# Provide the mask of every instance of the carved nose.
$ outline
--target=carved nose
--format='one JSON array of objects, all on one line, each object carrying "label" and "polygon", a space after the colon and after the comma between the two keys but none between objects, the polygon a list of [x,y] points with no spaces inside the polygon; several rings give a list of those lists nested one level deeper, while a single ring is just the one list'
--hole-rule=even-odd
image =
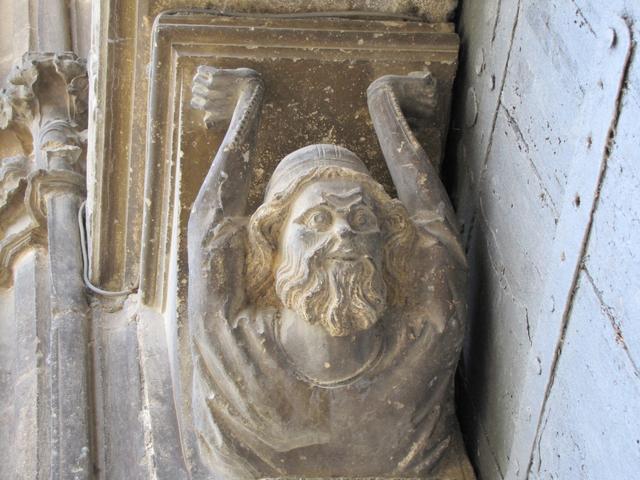
[{"label": "carved nose", "polygon": [[345,222],[340,222],[336,227],[336,233],[338,237],[343,238],[349,238],[353,236],[354,232],[349,225]]}]

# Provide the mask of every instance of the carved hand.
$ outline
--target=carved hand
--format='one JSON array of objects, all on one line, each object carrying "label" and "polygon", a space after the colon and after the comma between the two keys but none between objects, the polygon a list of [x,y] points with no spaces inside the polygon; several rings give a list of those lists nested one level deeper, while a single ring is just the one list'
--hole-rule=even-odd
[{"label": "carved hand", "polygon": [[259,73],[252,69],[247,68],[229,69],[223,69],[200,65],[193,80],[191,107],[205,111],[204,119],[208,128],[214,128],[218,126],[226,126],[231,118],[238,101],[243,94],[251,97],[257,88],[261,88],[262,84]]},{"label": "carved hand", "polygon": [[435,120],[434,116],[436,112],[437,104],[437,85],[435,80],[429,72],[413,72],[406,76],[396,75],[387,75],[379,78],[372,83],[368,89],[368,96],[373,96],[381,90],[390,89],[393,93],[399,104],[405,116],[421,119],[430,123]]}]

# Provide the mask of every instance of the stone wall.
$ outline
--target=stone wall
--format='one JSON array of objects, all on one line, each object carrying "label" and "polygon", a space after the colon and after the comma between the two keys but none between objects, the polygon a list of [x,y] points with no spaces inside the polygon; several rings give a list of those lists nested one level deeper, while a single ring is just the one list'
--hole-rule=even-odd
[{"label": "stone wall", "polygon": [[640,332],[637,321],[640,261],[634,246],[638,244],[640,209],[636,198],[640,192],[637,145],[638,91],[640,67],[636,54],[638,6],[634,2],[558,1],[514,1],[464,2],[459,23],[462,47],[452,148],[457,158],[454,179],[459,216],[462,221],[473,272],[471,322],[462,368],[461,412],[465,418],[469,450],[483,479],[557,478],[632,479],[640,467],[638,398],[640,393]]}]

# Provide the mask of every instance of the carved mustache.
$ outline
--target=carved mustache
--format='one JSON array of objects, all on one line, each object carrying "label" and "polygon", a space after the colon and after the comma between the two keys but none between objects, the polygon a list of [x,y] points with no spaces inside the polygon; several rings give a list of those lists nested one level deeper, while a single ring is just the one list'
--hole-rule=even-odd
[{"label": "carved mustache", "polygon": [[353,261],[366,260],[373,262],[372,257],[362,248],[350,242],[346,244],[342,241],[332,239],[328,239],[315,249],[313,253],[307,258],[308,261],[319,262],[326,260]]},{"label": "carved mustache", "polygon": [[325,255],[324,259],[335,260],[351,261],[366,260],[372,260],[370,256],[358,248],[352,248],[349,247],[345,248],[335,248],[330,251]]},{"label": "carved mustache", "polygon": [[[304,285],[308,278],[312,269],[317,268],[325,269],[327,260],[356,264],[360,262],[365,262],[372,268],[377,269],[378,265],[376,264],[371,256],[363,252],[361,248],[354,247],[345,249],[340,247],[343,242],[334,238],[328,238],[310,251],[305,252],[299,256],[297,261],[290,257],[295,252],[288,252],[285,262],[286,266],[279,271],[276,277],[287,278],[294,288]],[[322,286],[317,284],[316,289]]]}]

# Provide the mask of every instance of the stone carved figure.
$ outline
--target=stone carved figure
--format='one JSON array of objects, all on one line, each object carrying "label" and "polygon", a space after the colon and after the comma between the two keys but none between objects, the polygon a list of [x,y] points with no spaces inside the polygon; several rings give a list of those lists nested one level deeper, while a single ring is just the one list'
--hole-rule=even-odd
[{"label": "stone carved figure", "polygon": [[193,380],[189,397],[199,458],[210,470],[210,477],[224,479],[275,478],[468,478],[452,473],[464,457],[453,406],[453,378],[462,343],[465,316],[464,283],[467,265],[457,237],[452,208],[436,169],[416,140],[403,115],[432,116],[436,87],[429,75],[381,77],[368,90],[369,111],[400,200],[391,198],[354,153],[335,145],[310,145],[286,156],[273,173],[262,204],[252,215],[246,209],[252,163],[251,155],[260,114],[263,85],[257,72],[247,69],[226,70],[200,66],[194,81],[192,106],[204,110],[207,126],[231,123],[194,204],[188,226],[189,283],[188,301],[193,361]]}]

